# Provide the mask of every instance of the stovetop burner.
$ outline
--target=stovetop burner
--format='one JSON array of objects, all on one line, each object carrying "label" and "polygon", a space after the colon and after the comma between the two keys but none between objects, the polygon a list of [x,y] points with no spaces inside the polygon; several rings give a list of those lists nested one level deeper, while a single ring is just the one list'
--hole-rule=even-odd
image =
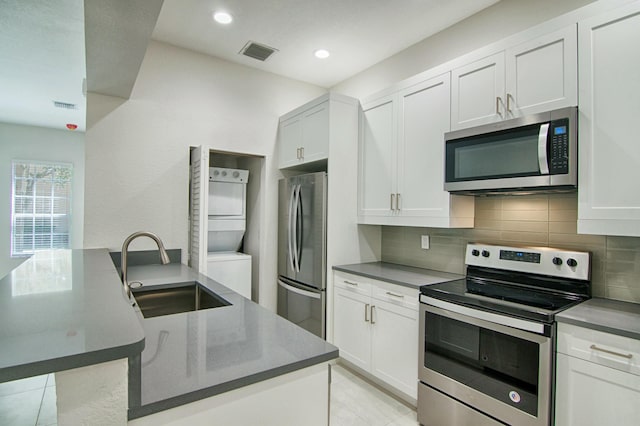
[{"label": "stovetop burner", "polygon": [[544,291],[538,291],[517,286],[491,282],[479,282],[471,278],[464,279],[421,287],[421,293],[428,296],[491,312],[496,312],[547,323],[553,322],[555,314],[586,299],[586,297],[564,294],[555,294]]},{"label": "stovetop burner", "polygon": [[426,296],[467,306],[472,308],[519,317],[540,322],[553,323],[555,314],[590,297],[590,254],[586,252],[567,251],[545,248],[517,248],[491,245],[469,244],[467,248],[467,277],[464,279],[421,287],[421,293]]}]

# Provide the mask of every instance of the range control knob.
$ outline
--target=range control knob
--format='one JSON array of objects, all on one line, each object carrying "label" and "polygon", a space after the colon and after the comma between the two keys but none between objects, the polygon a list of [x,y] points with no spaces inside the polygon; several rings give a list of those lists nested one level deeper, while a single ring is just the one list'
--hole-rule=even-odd
[{"label": "range control knob", "polygon": [[490,252],[487,250],[482,250],[482,256],[486,258],[488,258],[490,256]]},{"label": "range control knob", "polygon": [[473,249],[471,253],[472,255],[477,257],[478,256],[480,255],[480,251],[476,249]]},{"label": "range control knob", "polygon": [[238,171],[234,171],[233,174],[233,176],[234,178],[238,178],[240,174],[239,173]]},{"label": "range control knob", "polygon": [[561,258],[557,257],[554,257],[552,260],[553,264],[558,266],[562,265],[563,262]]},{"label": "range control knob", "polygon": [[227,171],[222,171],[222,176],[227,176]]},{"label": "range control knob", "polygon": [[213,174],[215,175],[213,176],[217,176],[221,173],[217,170],[214,170]]},{"label": "range control knob", "polygon": [[571,258],[570,257],[567,261],[567,265],[571,267],[576,267],[578,263],[575,259]]}]

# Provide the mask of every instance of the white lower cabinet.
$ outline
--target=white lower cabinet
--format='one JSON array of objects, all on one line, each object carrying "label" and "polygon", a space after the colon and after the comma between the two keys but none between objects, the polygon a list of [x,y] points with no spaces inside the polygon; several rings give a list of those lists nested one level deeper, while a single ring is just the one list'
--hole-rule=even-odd
[{"label": "white lower cabinet", "polygon": [[571,325],[560,323],[558,329],[558,337],[555,412],[555,426],[637,425],[640,420],[640,341]]},{"label": "white lower cabinet", "polygon": [[418,296],[420,290],[340,272],[334,272],[334,343],[339,349],[342,358],[388,385],[415,400],[417,396],[418,364]]}]

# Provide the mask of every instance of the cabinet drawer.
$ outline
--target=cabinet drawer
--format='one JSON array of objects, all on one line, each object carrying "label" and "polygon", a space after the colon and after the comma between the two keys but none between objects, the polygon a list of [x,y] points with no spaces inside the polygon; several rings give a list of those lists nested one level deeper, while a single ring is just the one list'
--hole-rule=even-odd
[{"label": "cabinet drawer", "polygon": [[341,272],[334,272],[334,286],[351,291],[363,295],[370,296],[372,291],[372,286],[369,282],[363,281],[363,277],[359,277],[359,276]]},{"label": "cabinet drawer", "polygon": [[634,339],[563,323],[558,323],[558,337],[557,352],[633,374],[640,375],[640,340]]},{"label": "cabinet drawer", "polygon": [[375,281],[372,293],[373,298],[398,305],[413,309],[417,311],[419,304],[419,290],[413,288],[402,286],[380,281]]}]

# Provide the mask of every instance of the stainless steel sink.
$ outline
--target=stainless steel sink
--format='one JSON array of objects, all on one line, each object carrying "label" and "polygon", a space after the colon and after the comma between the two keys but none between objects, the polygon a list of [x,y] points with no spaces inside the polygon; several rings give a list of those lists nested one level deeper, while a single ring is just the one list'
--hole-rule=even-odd
[{"label": "stainless steel sink", "polygon": [[231,303],[207,289],[199,283],[195,281],[173,284],[168,287],[163,286],[162,288],[152,287],[142,287],[131,289],[136,302],[142,313],[143,317],[148,318],[179,313],[222,307],[231,305]]}]

